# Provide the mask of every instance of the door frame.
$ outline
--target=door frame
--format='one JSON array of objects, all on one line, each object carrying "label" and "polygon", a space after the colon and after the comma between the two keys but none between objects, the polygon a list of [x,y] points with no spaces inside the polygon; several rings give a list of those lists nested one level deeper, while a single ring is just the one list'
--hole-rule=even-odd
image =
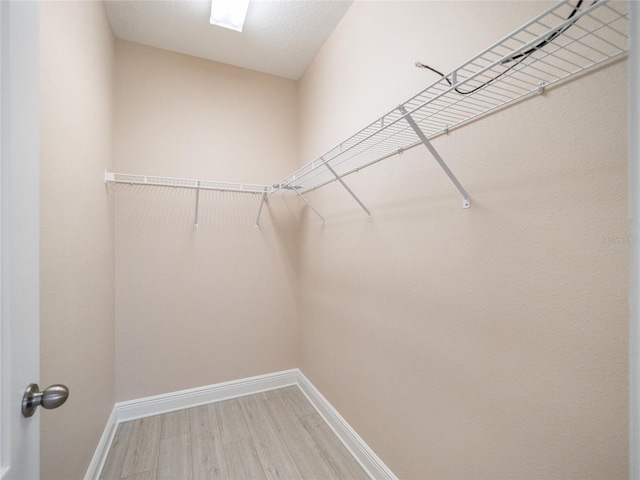
[{"label": "door frame", "polygon": [[630,33],[630,48],[628,66],[628,96],[629,112],[628,116],[629,178],[629,208],[630,230],[629,295],[630,318],[629,329],[629,478],[633,480],[640,480],[640,244],[640,139],[637,132],[640,127],[640,96],[637,91],[637,86],[640,81],[640,3],[631,0],[629,4]]},{"label": "door frame", "polygon": [[24,390],[31,382],[38,382],[40,362],[39,333],[39,202],[40,77],[39,54],[40,2],[2,1],[0,6],[0,301],[0,433],[0,479],[39,478],[40,462],[39,433],[39,413],[28,419],[21,414],[21,401]]}]

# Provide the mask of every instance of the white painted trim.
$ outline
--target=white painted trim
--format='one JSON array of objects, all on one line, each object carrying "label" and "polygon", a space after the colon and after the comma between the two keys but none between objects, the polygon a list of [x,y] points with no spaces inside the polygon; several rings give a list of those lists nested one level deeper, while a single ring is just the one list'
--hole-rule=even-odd
[{"label": "white painted trim", "polygon": [[640,140],[637,134],[640,123],[640,96],[637,92],[637,86],[640,79],[640,5],[632,0],[629,4],[630,34],[630,47],[628,71],[628,78],[629,124],[628,128],[629,156],[629,198],[630,240],[631,248],[630,252],[629,297],[630,314],[629,333],[629,479],[634,480],[640,480],[640,322],[640,245],[640,189],[637,185],[640,181]]},{"label": "white painted trim", "polygon": [[40,366],[39,323],[39,250],[40,106],[40,69],[39,62],[40,2],[1,1],[0,56],[0,114],[2,122],[0,126],[0,161],[1,165],[0,204],[1,265],[0,274],[0,344],[0,476],[4,480],[40,477],[40,415],[36,415],[27,420],[19,412],[21,399],[27,386],[33,382],[39,382]]},{"label": "white painted trim", "polygon": [[328,401],[305,376],[302,372],[298,370],[299,375],[298,382],[299,387],[337,436],[365,470],[372,479],[391,480],[397,480],[397,478],[393,473]]},{"label": "white painted trim", "polygon": [[174,392],[115,403],[114,407],[88,469],[83,480],[97,480],[100,476],[119,423],[193,407],[222,400],[244,396],[297,384],[299,369],[290,370],[257,376]]},{"label": "white painted trim", "polygon": [[398,479],[344,419],[313,385],[299,369],[289,370],[175,392],[116,403],[109,419],[85,477],[85,480],[97,480],[102,470],[118,424],[124,422],[233,398],[241,397],[288,386],[297,385],[349,451],[365,470],[372,479],[396,480]]},{"label": "white painted trim", "polygon": [[104,465],[118,425],[116,407],[114,406],[108,420],[91,462],[85,475],[84,479],[87,480],[99,479],[102,469]]},{"label": "white painted trim", "polygon": [[299,370],[294,369],[236,380],[159,395],[115,403],[118,423],[155,415],[161,414],[205,404],[262,392],[296,384]]}]

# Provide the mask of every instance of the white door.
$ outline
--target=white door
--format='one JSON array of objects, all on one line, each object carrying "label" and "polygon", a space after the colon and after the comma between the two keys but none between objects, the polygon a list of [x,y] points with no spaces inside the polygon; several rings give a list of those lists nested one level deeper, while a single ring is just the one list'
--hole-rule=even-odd
[{"label": "white door", "polygon": [[39,479],[39,412],[27,419],[20,410],[24,389],[31,383],[37,383],[39,376],[39,102],[39,2],[0,1],[0,126],[0,271],[0,480]]}]

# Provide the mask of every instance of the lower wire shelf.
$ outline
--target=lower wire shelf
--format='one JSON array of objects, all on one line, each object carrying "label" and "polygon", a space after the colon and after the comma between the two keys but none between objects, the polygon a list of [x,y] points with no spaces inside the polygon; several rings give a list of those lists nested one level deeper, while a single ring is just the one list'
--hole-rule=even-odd
[{"label": "lower wire shelf", "polygon": [[195,202],[195,214],[194,229],[199,229],[199,192],[202,190],[209,190],[225,192],[234,192],[261,196],[261,200],[255,227],[259,229],[259,223],[265,201],[267,196],[275,187],[267,185],[236,183],[191,179],[128,174],[109,172],[105,171],[104,178],[105,183],[140,185],[156,187],[167,187],[192,189],[196,191]]}]

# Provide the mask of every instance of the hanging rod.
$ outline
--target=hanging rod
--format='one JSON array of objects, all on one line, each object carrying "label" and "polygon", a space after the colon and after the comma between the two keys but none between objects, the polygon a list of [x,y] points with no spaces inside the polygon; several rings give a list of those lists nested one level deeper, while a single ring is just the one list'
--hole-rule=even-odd
[{"label": "hanging rod", "polygon": [[[341,177],[360,170],[387,158],[424,143],[422,136],[429,140],[528,96],[543,93],[545,88],[621,58],[627,54],[628,44],[626,2],[565,0],[553,6],[466,62],[435,81],[425,89],[319,157],[296,171],[278,183],[269,196],[295,183],[301,195],[335,181],[335,173]],[[330,165],[333,171],[327,170],[326,165]],[[409,117],[416,125],[408,123]]]}]

